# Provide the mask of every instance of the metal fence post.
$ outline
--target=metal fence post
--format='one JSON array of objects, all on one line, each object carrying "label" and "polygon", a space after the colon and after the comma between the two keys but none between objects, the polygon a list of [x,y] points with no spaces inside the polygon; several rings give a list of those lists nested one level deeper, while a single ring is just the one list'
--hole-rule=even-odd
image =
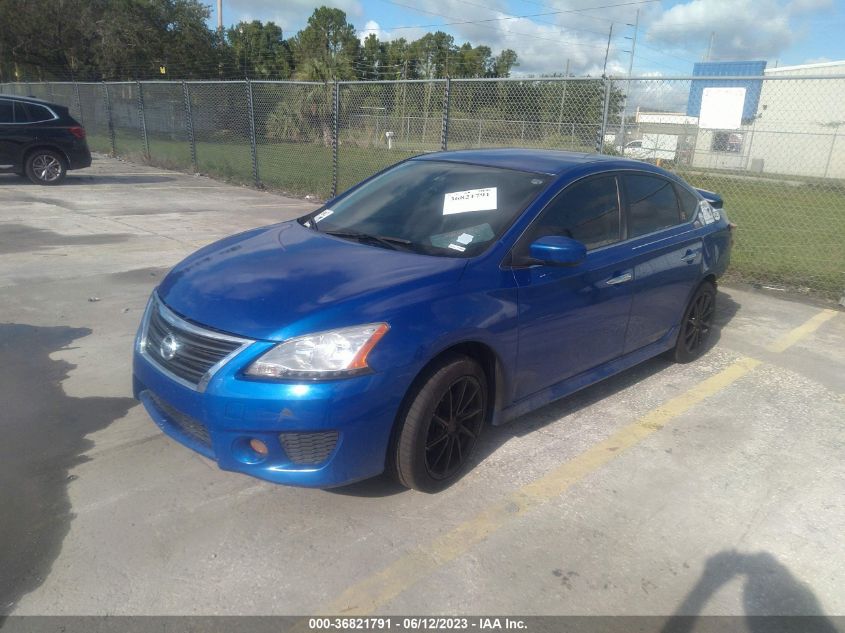
[{"label": "metal fence post", "polygon": [[76,98],[78,113],[80,118],[80,122],[84,127],[84,115],[81,103],[79,87],[78,82],[74,81],[75,98]]},{"label": "metal fence post", "polygon": [[600,131],[600,137],[597,141],[597,151],[600,155],[604,153],[605,137],[608,123],[610,95],[611,89],[611,80],[605,79],[604,81],[605,85],[604,96],[603,113]]},{"label": "metal fence post", "polygon": [[445,85],[444,94],[442,115],[441,138],[441,151],[447,151],[448,140],[450,109],[450,95],[451,79],[447,76]]},{"label": "metal fence post", "polygon": [[193,122],[191,101],[187,83],[184,79],[182,82],[184,106],[185,110],[185,125],[190,147],[190,152],[192,168],[195,173],[198,171],[197,162],[196,146],[195,142]]},{"label": "metal fence post", "polygon": [[112,156],[116,156],[115,133],[112,114],[111,102],[107,83],[103,82],[102,84],[104,93],[104,98],[107,115],[107,124],[110,141],[111,153]]},{"label": "metal fence post", "polygon": [[143,87],[140,81],[136,81],[138,92],[137,102],[139,115],[139,126],[142,138],[144,155],[145,159],[149,162],[150,156],[149,145],[146,125],[143,92]]},{"label": "metal fence post", "polygon": [[245,80],[247,91],[248,103],[249,125],[252,167],[254,183],[256,187],[261,187],[258,168],[257,149],[255,118],[252,82],[248,79]]},{"label": "metal fence post", "polygon": [[332,131],[332,184],[331,197],[337,196],[338,180],[338,149],[339,141],[338,137],[339,129],[339,85],[336,79],[333,84]]}]

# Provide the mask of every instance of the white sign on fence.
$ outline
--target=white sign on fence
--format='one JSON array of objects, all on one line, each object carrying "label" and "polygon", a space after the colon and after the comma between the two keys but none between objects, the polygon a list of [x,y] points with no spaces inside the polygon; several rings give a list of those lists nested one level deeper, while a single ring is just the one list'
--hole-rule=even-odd
[{"label": "white sign on fence", "polygon": [[707,87],[703,90],[699,120],[699,127],[711,129],[740,129],[746,93],[746,87]]}]

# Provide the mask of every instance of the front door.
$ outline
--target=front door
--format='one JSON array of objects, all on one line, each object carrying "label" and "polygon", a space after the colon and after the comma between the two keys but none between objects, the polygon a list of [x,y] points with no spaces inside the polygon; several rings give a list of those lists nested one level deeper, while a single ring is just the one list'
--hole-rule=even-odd
[{"label": "front door", "polygon": [[[632,298],[631,287],[633,272],[627,261],[631,249],[620,241],[622,237],[621,207],[618,180],[615,175],[603,175],[579,181],[569,186],[549,204],[515,247],[513,260],[519,299],[519,348],[515,398],[520,399],[622,355]],[[563,235],[583,242],[588,250],[585,261],[573,267],[532,265],[527,256],[529,243],[545,235]]]}]

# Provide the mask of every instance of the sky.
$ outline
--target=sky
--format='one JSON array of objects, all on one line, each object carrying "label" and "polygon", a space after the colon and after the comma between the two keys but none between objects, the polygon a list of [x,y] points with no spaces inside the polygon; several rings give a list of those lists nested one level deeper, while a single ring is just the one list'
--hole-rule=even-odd
[{"label": "sky", "polygon": [[[277,22],[287,38],[305,26],[309,15],[321,4],[343,9],[363,40],[371,32],[386,40],[398,38],[415,39],[430,31],[442,30],[453,35],[458,46],[465,41],[489,46],[496,54],[505,47],[517,51],[520,63],[512,75],[564,73],[568,61],[572,75],[602,75],[609,30],[613,27],[606,74],[624,77],[628,73],[635,24],[639,10],[639,26],[633,64],[633,76],[689,75],[695,62],[704,60],[709,50],[711,60],[767,60],[769,67],[845,60],[845,0],[356,0],[224,0],[223,20],[226,27],[239,21],[256,19]],[[216,0],[205,0],[213,3],[210,23],[217,25]]]}]

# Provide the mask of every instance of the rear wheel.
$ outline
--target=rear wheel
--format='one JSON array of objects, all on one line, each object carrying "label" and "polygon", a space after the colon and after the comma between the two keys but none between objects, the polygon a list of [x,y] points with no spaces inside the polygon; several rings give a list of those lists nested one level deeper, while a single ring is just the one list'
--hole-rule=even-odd
[{"label": "rear wheel", "polygon": [[33,183],[41,185],[55,185],[60,183],[66,177],[67,171],[67,165],[63,156],[52,150],[42,149],[33,151],[27,158],[25,166],[26,174]]},{"label": "rear wheel", "polygon": [[402,420],[392,448],[391,464],[394,477],[404,486],[426,492],[436,492],[447,487],[459,477],[469,462],[483,428],[488,409],[488,398],[485,375],[478,363],[465,356],[454,355],[445,358],[433,368],[425,382],[418,388]]},{"label": "rear wheel", "polygon": [[676,345],[673,351],[673,357],[676,362],[685,363],[697,359],[706,349],[708,340],[712,330],[715,311],[716,288],[712,282],[706,281],[700,285],[689,302],[682,321]]}]

